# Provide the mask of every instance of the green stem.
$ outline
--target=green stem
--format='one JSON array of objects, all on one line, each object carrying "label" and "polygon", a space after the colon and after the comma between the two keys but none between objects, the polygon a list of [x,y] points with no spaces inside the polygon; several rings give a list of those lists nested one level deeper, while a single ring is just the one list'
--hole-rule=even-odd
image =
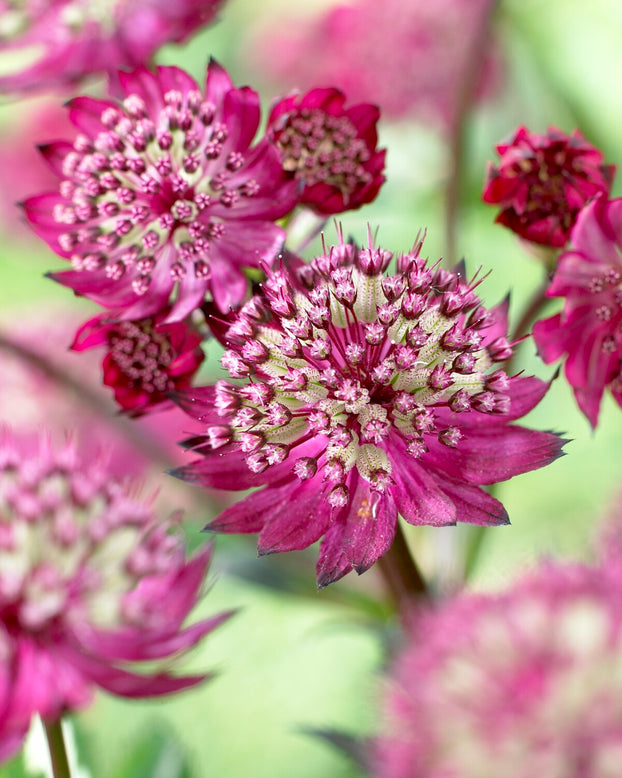
[{"label": "green stem", "polygon": [[550,280],[547,277],[535,292],[525,308],[512,334],[511,339],[513,341],[528,333],[531,325],[537,318],[542,308],[547,301],[546,292],[550,284]]},{"label": "green stem", "polygon": [[404,615],[408,605],[416,599],[428,597],[428,592],[426,584],[410,551],[402,530],[398,522],[396,529],[395,537],[392,545],[388,552],[378,561],[378,566],[398,611]]},{"label": "green stem", "polygon": [[44,727],[49,749],[52,767],[52,771],[54,778],[71,778],[67,754],[62,729],[62,723],[60,718],[53,721],[43,721]]}]

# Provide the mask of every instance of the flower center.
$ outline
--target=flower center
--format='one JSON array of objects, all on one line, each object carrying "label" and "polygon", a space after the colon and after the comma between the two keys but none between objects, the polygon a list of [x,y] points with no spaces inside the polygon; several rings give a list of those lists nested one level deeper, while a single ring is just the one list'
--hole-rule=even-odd
[{"label": "flower center", "polygon": [[167,371],[174,357],[171,345],[167,337],[154,329],[152,320],[148,319],[140,322],[123,321],[119,323],[109,337],[111,358],[124,375],[134,387],[150,393],[163,393],[174,389],[174,384]]},{"label": "flower center", "polygon": [[363,140],[357,138],[357,130],[351,121],[346,117],[333,116],[321,110],[304,108],[293,112],[287,117],[285,124],[276,141],[281,152],[283,169],[294,172],[295,177],[303,180],[308,187],[322,182],[339,189],[346,198],[353,191],[371,180],[371,174],[363,168],[363,164],[369,160],[369,152]]},{"label": "flower center", "polygon": [[481,330],[490,325],[490,316],[479,305],[471,287],[454,274],[441,270],[430,270],[417,255],[401,258],[402,269],[395,276],[369,275],[363,269],[378,268],[384,262],[370,250],[359,251],[358,262],[321,272],[321,262],[316,261],[308,291],[294,291],[285,275],[273,275],[264,286],[265,302],[252,301],[229,331],[230,346],[221,362],[234,379],[251,379],[243,388],[221,381],[216,387],[216,404],[223,423],[207,429],[213,448],[236,441],[247,455],[247,465],[256,473],[285,460],[296,447],[300,457],[293,470],[302,480],[323,467],[325,480],[337,484],[333,490],[334,506],[348,500],[347,475],[353,468],[379,492],[389,484],[392,467],[387,453],[394,447],[418,458],[426,453],[432,439],[448,447],[458,447],[463,434],[452,420],[461,412],[505,413],[509,406],[506,375],[501,370],[485,375],[492,362],[507,359],[512,350],[503,337],[484,347]]}]

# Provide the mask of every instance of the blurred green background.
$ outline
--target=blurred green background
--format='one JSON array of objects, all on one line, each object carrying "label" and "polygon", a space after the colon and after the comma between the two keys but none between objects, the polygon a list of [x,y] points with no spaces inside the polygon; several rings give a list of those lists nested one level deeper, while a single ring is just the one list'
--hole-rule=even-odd
[{"label": "blurred green background", "polygon": [[[191,667],[213,669],[219,674],[211,683],[170,700],[129,703],[104,695],[72,723],[84,776],[96,778],[252,778],[350,778],[360,774],[353,763],[326,742],[310,735],[308,729],[337,730],[357,735],[373,731],[380,672],[397,630],[378,575],[373,569],[359,579],[353,574],[321,593],[314,586],[315,549],[278,558],[256,558],[253,538],[218,538],[210,578],[212,586],[199,608],[200,616],[236,607],[239,613],[207,639],[193,655]],[[506,61],[503,87],[495,98],[476,109],[468,122],[466,168],[462,189],[458,246],[471,274],[480,266],[493,271],[479,289],[484,302],[491,306],[510,290],[513,321],[541,280],[541,267],[513,235],[493,223],[495,211],[479,202],[484,170],[495,144],[521,123],[538,132],[553,124],[568,132],[577,127],[603,151],[608,162],[622,165],[622,103],[617,94],[622,71],[622,4],[615,0],[503,0],[494,23]],[[622,411],[606,396],[598,429],[592,434],[562,377],[525,423],[533,427],[563,431],[571,439],[566,456],[549,467],[497,486],[495,493],[510,513],[512,526],[487,530],[471,583],[480,588],[503,586],[528,566],[548,555],[590,559],[600,526],[609,515],[621,515]],[[409,249],[419,228],[427,228],[426,253],[434,259],[444,253],[442,184],[447,173],[445,144],[431,128],[407,121],[380,124],[380,142],[388,148],[387,181],[375,203],[341,218],[345,233],[363,241],[367,222],[377,229],[379,245],[397,251]],[[161,63],[182,65],[200,80],[210,54],[231,71],[234,81],[258,88],[266,105],[274,95],[247,58],[256,25],[283,25],[293,6],[283,0],[228,0],[218,24],[196,36],[185,47],[168,47],[157,57]],[[59,311],[81,311],[84,318],[95,313],[95,306],[76,302],[69,292],[42,276],[63,263],[42,245],[7,226],[0,265],[0,324],[25,329],[49,308],[59,324]],[[453,581],[470,528],[438,530],[406,528],[425,572],[447,587]],[[157,474],[163,501],[186,503],[189,544],[204,542],[197,530],[218,511],[212,500],[196,493],[180,496],[180,486]],[[25,758],[0,768],[0,776],[37,775],[37,739],[31,741]],[[517,367],[546,378],[555,370],[537,361],[532,343],[522,345]],[[23,105],[13,102],[2,107],[0,119],[7,133],[20,118]],[[205,377],[218,375],[218,350],[209,343]],[[307,3],[302,10],[309,15],[328,3]],[[15,418],[14,407],[1,407],[1,419]],[[325,229],[329,242],[335,234],[331,224]],[[69,323],[66,341],[74,334]],[[622,194],[619,181],[613,194]]]}]

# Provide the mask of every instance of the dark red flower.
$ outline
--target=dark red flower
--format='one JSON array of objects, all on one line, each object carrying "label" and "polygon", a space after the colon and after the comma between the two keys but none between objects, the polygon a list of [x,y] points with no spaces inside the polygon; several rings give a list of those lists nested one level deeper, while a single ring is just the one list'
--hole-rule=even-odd
[{"label": "dark red flower", "polygon": [[358,208],[374,199],[385,179],[383,174],[385,150],[377,150],[377,136],[376,125],[380,115],[379,108],[370,104],[359,104],[344,109],[345,95],[336,88],[312,89],[305,96],[292,95],[278,102],[272,109],[268,122],[268,131],[281,154],[283,168],[292,174],[303,186],[299,200],[320,215],[330,215]]},{"label": "dark red flower", "polygon": [[530,133],[525,127],[520,127],[511,139],[498,145],[495,150],[502,156],[498,164],[488,163],[483,199],[487,203],[500,205],[502,209],[496,218],[497,222],[504,225],[526,240],[555,248],[562,248],[567,242],[580,210],[596,195],[609,192],[616,166],[604,164],[602,152],[590,145],[576,129],[570,136],[551,126],[545,134]]},{"label": "dark red flower", "polygon": [[177,389],[189,387],[204,358],[204,353],[201,347],[202,337],[195,327],[187,321],[164,323],[166,311],[153,318],[134,320],[110,321],[110,314],[103,314],[86,322],[77,333],[72,348],[78,352],[97,346],[106,346],[107,352],[103,361],[103,384],[113,388],[115,399],[122,409],[134,415],[139,415],[165,403],[169,403],[168,394]]}]

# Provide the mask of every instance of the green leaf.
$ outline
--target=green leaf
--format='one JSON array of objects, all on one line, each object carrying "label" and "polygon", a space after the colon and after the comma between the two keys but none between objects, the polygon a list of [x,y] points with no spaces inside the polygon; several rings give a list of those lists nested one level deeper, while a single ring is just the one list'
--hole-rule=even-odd
[{"label": "green leaf", "polygon": [[189,767],[183,749],[170,732],[159,727],[156,729],[148,732],[136,742],[135,746],[111,778],[176,778],[196,778]]}]

